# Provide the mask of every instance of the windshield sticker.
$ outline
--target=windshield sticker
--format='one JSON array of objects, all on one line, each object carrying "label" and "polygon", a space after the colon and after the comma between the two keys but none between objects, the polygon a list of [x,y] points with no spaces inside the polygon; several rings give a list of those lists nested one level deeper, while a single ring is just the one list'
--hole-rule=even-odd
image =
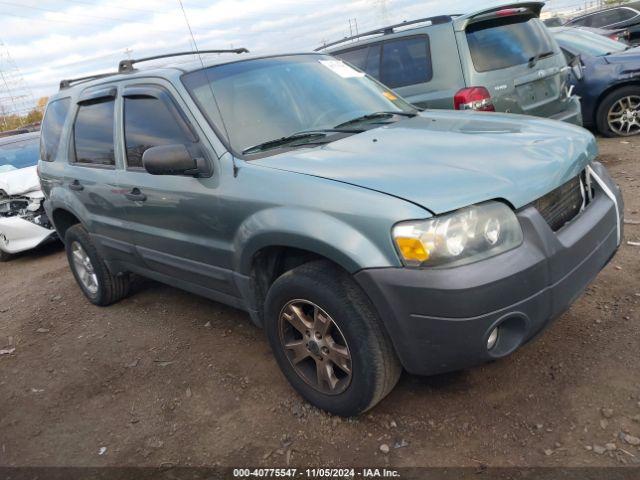
[{"label": "windshield sticker", "polygon": [[360,78],[365,76],[365,73],[357,71],[343,62],[339,60],[319,60],[320,63],[338,75],[343,78]]}]

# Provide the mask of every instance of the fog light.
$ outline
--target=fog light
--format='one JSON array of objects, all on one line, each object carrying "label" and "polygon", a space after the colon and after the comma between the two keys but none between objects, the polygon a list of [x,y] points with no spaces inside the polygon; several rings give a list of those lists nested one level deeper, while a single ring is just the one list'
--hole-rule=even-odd
[{"label": "fog light", "polygon": [[488,338],[487,343],[487,349],[490,350],[494,347],[497,341],[498,337],[498,328],[494,328],[491,332]]}]

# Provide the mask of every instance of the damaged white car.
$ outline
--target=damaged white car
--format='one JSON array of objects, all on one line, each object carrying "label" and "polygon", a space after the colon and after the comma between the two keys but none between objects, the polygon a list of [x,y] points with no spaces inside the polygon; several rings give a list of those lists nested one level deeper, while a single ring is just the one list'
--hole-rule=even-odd
[{"label": "damaged white car", "polygon": [[5,261],[13,254],[34,248],[43,243],[56,238],[55,231],[45,212],[42,205],[44,198],[40,185],[37,173],[37,166],[39,155],[39,132],[34,132],[0,139],[0,261]]}]

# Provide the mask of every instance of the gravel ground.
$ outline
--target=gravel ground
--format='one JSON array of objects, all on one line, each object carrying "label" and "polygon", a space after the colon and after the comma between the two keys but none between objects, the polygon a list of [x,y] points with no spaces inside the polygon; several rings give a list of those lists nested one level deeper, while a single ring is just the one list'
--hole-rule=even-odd
[{"label": "gravel ground", "polygon": [[[0,466],[198,465],[215,466],[348,466],[612,466],[640,463],[640,281],[639,247],[626,244],[640,241],[640,225],[627,224],[623,248],[576,304],[538,339],[504,360],[470,370],[425,379],[404,374],[396,390],[371,412],[357,419],[344,420],[325,414],[303,402],[286,383],[274,361],[262,332],[252,326],[244,312],[150,281],[141,282],[129,298],[109,308],[94,307],[83,298],[70,273],[61,246],[50,245],[0,265],[0,349],[15,348],[13,353],[0,355]],[[602,159],[625,192],[627,220],[640,221],[640,140],[600,139]]]}]

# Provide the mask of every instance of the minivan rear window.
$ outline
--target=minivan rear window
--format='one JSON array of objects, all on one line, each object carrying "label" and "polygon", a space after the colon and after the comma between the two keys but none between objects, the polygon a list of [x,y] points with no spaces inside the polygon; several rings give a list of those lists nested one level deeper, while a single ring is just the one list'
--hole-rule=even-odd
[{"label": "minivan rear window", "polygon": [[509,17],[470,25],[466,31],[467,41],[475,69],[479,72],[487,72],[511,67],[528,63],[534,56],[554,54],[554,47],[545,27],[537,18],[525,17]]}]

